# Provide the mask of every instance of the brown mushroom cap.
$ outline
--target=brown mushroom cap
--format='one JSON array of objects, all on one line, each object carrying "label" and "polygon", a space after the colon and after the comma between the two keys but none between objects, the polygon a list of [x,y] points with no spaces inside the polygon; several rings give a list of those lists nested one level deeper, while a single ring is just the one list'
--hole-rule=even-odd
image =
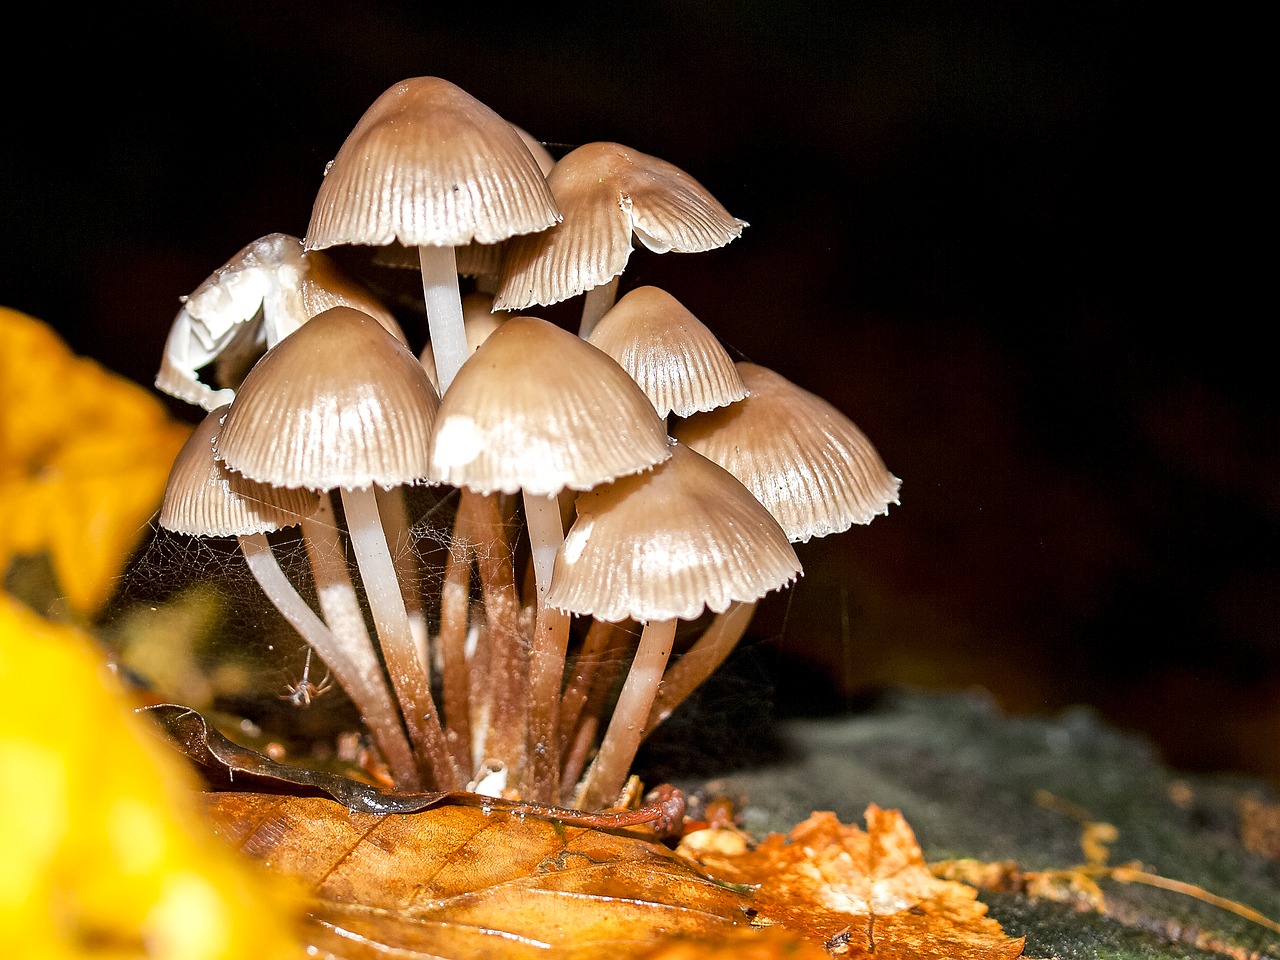
[{"label": "brown mushroom cap", "polygon": [[251,480],[228,469],[214,458],[214,443],[228,408],[225,404],[209,413],[193,431],[179,452],[170,473],[159,516],[159,526],[171,531],[192,536],[213,537],[240,536],[270,532],[300,523],[304,516],[310,516],[318,506],[316,494],[303,490],[276,487]]},{"label": "brown mushroom cap", "polygon": [[316,198],[304,243],[309,250],[344,243],[385,246],[395,240],[407,246],[459,246],[472,242],[495,243],[514,235],[543,230],[558,221],[559,214],[538,163],[517,129],[483,104],[448,81],[435,77],[416,77],[396,83],[376,99],[353,128],[328,169]]},{"label": "brown mushroom cap", "polygon": [[521,491],[547,497],[565,489],[581,490],[648,467],[668,457],[665,426],[644,394],[623,369],[601,351],[549,321],[519,315],[503,322],[462,366],[441,402],[430,442],[430,479],[484,493]]},{"label": "brown mushroom cap", "polygon": [[746,398],[747,392],[733,361],[713,333],[672,295],[654,286],[641,286],[624,295],[593,328],[587,340],[608,354],[626,370],[649,397],[660,417],[673,413],[684,418],[696,412],[709,410]]},{"label": "brown mushroom cap", "polygon": [[551,606],[608,621],[694,619],[704,611],[722,612],[734,601],[750,602],[795,580],[802,567],[783,529],[732,474],[682,444],[671,441],[671,458],[649,471],[623,478],[577,496],[577,516],[558,554],[546,602]]},{"label": "brown mushroom cap", "polygon": [[750,394],[745,400],[709,412],[696,414],[673,428],[674,436],[734,474],[778,520],[793,543],[844,531],[855,523],[866,524],[897,502],[901,481],[888,471],[874,446],[861,430],[833,405],[762,366],[741,361],[736,365]]},{"label": "brown mushroom cap", "polygon": [[417,357],[367,314],[341,305],[320,314],[267,352],[247,375],[229,409],[215,447],[216,457],[250,478],[275,485],[313,489],[391,487],[420,480],[427,475],[426,447],[439,400]]},{"label": "brown mushroom cap", "polygon": [[548,231],[511,240],[507,250],[495,303],[499,309],[523,309],[533,304],[550,305],[604,284],[623,272],[635,237],[654,252],[702,252],[723,246],[740,235],[747,223],[730,215],[706,188],[673,164],[617,143],[603,142],[582,145],[559,159],[546,178],[564,220]]}]

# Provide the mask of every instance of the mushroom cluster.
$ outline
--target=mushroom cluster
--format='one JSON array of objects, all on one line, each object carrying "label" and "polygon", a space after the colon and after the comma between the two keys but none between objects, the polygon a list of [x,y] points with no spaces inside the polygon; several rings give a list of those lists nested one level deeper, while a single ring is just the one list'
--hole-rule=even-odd
[{"label": "mushroom cluster", "polygon": [[[618,804],[639,745],[733,651],[761,598],[792,583],[803,572],[793,544],[869,522],[898,500],[899,483],[858,428],[833,406],[762,366],[733,360],[708,327],[669,293],[649,285],[616,295],[634,244],[657,253],[706,251],[728,244],[747,226],[680,168],[615,142],[584,144],[555,160],[533,138],[448,81],[422,76],[398,82],[369,106],[325,172],[304,237],[270,233],[242,249],[181,303],[155,385],[208,411],[172,471],[159,524],[184,535],[235,538],[262,590],[360,712],[384,776],[395,790],[467,790],[597,811]],[[421,272],[427,336],[416,354],[397,315],[323,251],[342,244],[378,248],[385,264],[411,264]],[[413,548],[406,492],[429,486],[453,509],[447,548],[435,572]],[[274,558],[270,533],[300,526],[312,583],[292,584]],[[581,296],[583,317],[574,332],[526,311]],[[679,622],[698,633],[676,653]]]}]

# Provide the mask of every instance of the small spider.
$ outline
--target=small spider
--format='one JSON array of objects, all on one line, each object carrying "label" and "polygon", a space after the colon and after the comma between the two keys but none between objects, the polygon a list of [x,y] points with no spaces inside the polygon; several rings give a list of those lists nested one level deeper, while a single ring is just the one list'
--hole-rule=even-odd
[{"label": "small spider", "polygon": [[313,683],[309,677],[312,650],[308,648],[301,678],[296,685],[286,685],[284,694],[280,694],[280,699],[284,700],[299,708],[309,706],[313,700],[325,694],[331,690],[333,685],[328,672],[319,683]]}]

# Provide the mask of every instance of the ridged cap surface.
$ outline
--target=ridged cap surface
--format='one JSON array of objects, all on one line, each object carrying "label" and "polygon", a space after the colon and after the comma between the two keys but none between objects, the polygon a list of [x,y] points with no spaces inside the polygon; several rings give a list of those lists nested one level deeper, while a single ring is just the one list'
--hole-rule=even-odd
[{"label": "ridged cap surface", "polygon": [[305,324],[266,353],[246,376],[228,412],[214,449],[217,457],[232,468],[260,482],[318,490],[380,486],[387,488],[424,479],[427,473],[426,449],[439,400],[417,357],[371,317],[349,307],[334,307]]},{"label": "ridged cap surface", "polygon": [[431,480],[488,493],[526,491],[537,495],[550,496],[564,489],[581,490],[647,468],[669,456],[665,426],[642,391],[620,366],[604,353],[555,324],[533,317],[517,316],[503,322],[465,362],[442,399],[431,441]]},{"label": "ridged cap surface", "polygon": [[671,442],[672,457],[654,468],[578,495],[576,502],[577,517],[558,552],[546,602],[551,606],[608,621],[694,619],[704,611],[722,612],[734,601],[751,602],[793,581],[802,572],[800,563],[784,531],[764,507],[727,471],[679,443]]},{"label": "ridged cap surface", "polygon": [[517,234],[543,230],[558,221],[560,215],[539,165],[518,130],[486,106],[448,81],[433,76],[402,80],[380,95],[356,124],[328,168],[316,198],[304,241],[307,249],[321,249],[334,244],[386,245],[396,240],[407,246],[459,246],[472,242],[495,243]]},{"label": "ridged cap surface", "polygon": [[734,474],[778,520],[794,543],[846,530],[853,524],[866,524],[897,502],[901,481],[890,473],[872,443],[848,417],[824,400],[763,366],[739,361],[737,366],[750,396],[729,406],[693,416],[674,427],[674,436]]}]

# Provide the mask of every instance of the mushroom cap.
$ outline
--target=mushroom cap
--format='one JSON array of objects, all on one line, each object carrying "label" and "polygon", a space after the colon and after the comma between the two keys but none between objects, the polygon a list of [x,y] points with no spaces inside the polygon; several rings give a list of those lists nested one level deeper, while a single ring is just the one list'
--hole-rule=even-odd
[{"label": "mushroom cap", "polygon": [[554,607],[608,621],[694,619],[704,611],[723,612],[733,601],[750,602],[795,580],[802,567],[784,531],[757,499],[730,473],[682,444],[671,441],[671,457],[648,472],[625,477],[577,496],[577,517],[558,552],[546,602]]},{"label": "mushroom cap", "polygon": [[514,235],[543,230],[560,220],[558,210],[539,165],[518,130],[489,108],[448,81],[435,77],[416,77],[396,83],[377,98],[353,128],[329,166],[315,200],[304,243],[308,250],[344,243],[382,246],[397,240],[406,246],[459,246],[472,242],[495,243]]},{"label": "mushroom cap", "polygon": [[615,359],[647,394],[660,417],[672,413],[684,418],[696,412],[709,410],[746,398],[747,391],[731,357],[710,330],[672,295],[654,286],[641,286],[627,293],[599,320],[587,340]]},{"label": "mushroom cap", "polygon": [[582,145],[561,158],[546,177],[564,220],[549,230],[513,239],[507,246],[495,305],[501,309],[522,309],[534,304],[549,305],[590,290],[622,274],[636,237],[653,252],[701,252],[720,247],[739,236],[747,223],[730,215],[706,188],[673,164],[617,143],[599,142]]},{"label": "mushroom cap", "polygon": [[267,296],[274,294],[283,310],[299,325],[306,319],[301,293],[302,282],[308,268],[300,239],[284,233],[272,233],[259,238],[246,245],[212,273],[190,294],[182,298],[183,310],[196,322],[194,329],[208,347],[236,325],[254,320]]},{"label": "mushroom cap", "polygon": [[228,411],[214,448],[218,459],[252,479],[281,486],[313,489],[391,487],[420,480],[427,475],[426,447],[439,400],[418,358],[374,319],[351,307],[337,306],[317,316],[265,353],[245,378]]},{"label": "mushroom cap", "polygon": [[652,466],[669,456],[665,426],[642,391],[620,366],[604,353],[560,327],[539,318],[518,315],[502,323],[463,365],[442,399],[430,441],[430,480],[488,493],[525,491],[540,496],[551,496],[565,489],[581,490]]},{"label": "mushroom cap", "polygon": [[309,491],[271,486],[251,480],[228,469],[214,458],[214,443],[229,406],[224,405],[207,414],[180,449],[171,470],[159,514],[159,525],[165,529],[192,536],[224,537],[266,533],[297,524],[317,508],[317,496]]},{"label": "mushroom cap", "polygon": [[738,478],[777,519],[794,543],[846,530],[855,523],[866,524],[897,502],[901,481],[888,471],[872,443],[849,418],[823,399],[799,387],[768,368],[741,361],[736,366],[750,394],[745,400],[685,419],[672,430],[676,438],[716,462]]}]

